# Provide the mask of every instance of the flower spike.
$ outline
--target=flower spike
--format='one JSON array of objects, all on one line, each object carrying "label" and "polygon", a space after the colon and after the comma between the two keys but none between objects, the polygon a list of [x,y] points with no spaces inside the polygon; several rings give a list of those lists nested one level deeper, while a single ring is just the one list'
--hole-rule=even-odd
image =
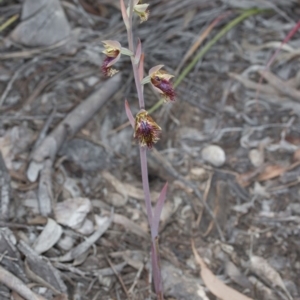
[{"label": "flower spike", "polygon": [[147,111],[143,110],[141,110],[136,116],[135,120],[134,137],[138,140],[139,140],[140,145],[144,147],[146,146],[150,149],[152,148],[154,143],[156,143],[159,139],[159,134],[161,131],[161,129],[155,121],[149,116]]},{"label": "flower spike", "polygon": [[121,45],[118,41],[107,40],[103,42],[105,50],[102,52],[107,56],[104,60],[101,68],[104,75],[106,76],[110,76],[110,77],[114,75],[119,71],[110,67],[117,62],[120,58],[121,54]]},{"label": "flower spike", "polygon": [[171,102],[175,101],[175,92],[172,84],[169,80],[174,76],[167,73],[163,70],[160,69],[165,65],[159,65],[154,67],[149,70],[149,76],[145,77],[142,81],[142,84],[151,83],[151,84],[154,89],[155,90],[162,95],[166,102],[171,101]]}]

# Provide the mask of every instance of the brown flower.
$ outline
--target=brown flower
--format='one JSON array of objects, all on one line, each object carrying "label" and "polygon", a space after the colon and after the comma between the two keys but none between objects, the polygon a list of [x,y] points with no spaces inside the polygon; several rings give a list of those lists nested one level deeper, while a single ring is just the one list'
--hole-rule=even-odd
[{"label": "brown flower", "polygon": [[146,146],[150,149],[152,148],[154,143],[156,143],[159,139],[159,134],[161,131],[161,129],[155,121],[149,116],[147,111],[143,110],[141,110],[136,116],[135,121],[134,136],[139,142],[141,146]]},{"label": "brown flower", "polygon": [[150,82],[152,86],[156,91],[162,95],[166,102],[171,101],[175,101],[175,92],[172,84],[170,81],[170,79],[175,76],[166,73],[166,72],[160,69],[164,66],[163,65],[159,65],[154,67],[149,70],[149,76],[143,79],[142,83],[144,84],[148,82]]},{"label": "brown flower", "polygon": [[117,62],[120,58],[121,54],[121,45],[118,41],[107,40],[103,42],[105,50],[102,52],[107,56],[104,60],[101,68],[104,75],[110,77],[114,75],[119,71],[110,67]]}]

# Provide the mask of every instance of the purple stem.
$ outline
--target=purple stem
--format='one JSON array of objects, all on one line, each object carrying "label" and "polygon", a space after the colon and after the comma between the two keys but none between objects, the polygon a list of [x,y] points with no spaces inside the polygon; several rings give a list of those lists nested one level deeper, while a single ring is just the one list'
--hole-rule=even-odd
[{"label": "purple stem", "polygon": [[[147,158],[147,147],[140,147],[140,153],[141,167],[143,188],[145,197],[145,203],[149,225],[152,234],[153,228],[153,215],[151,201],[149,183],[148,175]],[[163,299],[162,284],[159,262],[159,255],[157,250],[156,239],[151,238],[152,245],[151,246],[151,254],[153,274],[155,288],[158,299]],[[145,105],[143,92],[143,88],[140,80],[138,67],[139,63],[135,63],[134,56],[131,59],[135,82],[138,96],[140,109],[144,109]],[[135,54],[133,39],[132,24],[133,4],[133,0],[130,0],[129,9],[129,25],[127,29],[128,41],[129,49]]]},{"label": "purple stem", "polygon": [[153,219],[152,212],[152,208],[150,194],[149,184],[148,177],[147,158],[147,148],[145,147],[141,147],[140,145],[140,156],[141,164],[142,178],[143,188],[145,196],[145,202],[148,219],[151,231],[152,231],[152,217]]},{"label": "purple stem", "polygon": [[[142,89],[142,87],[139,76],[138,68],[138,64],[136,64],[134,60],[134,55],[131,59],[134,76],[136,87],[138,95],[140,109],[145,109],[144,97]],[[133,41],[132,22],[133,2],[133,0],[130,0],[130,3],[129,8],[130,6],[129,15],[129,27],[127,31],[128,41],[129,50],[135,53],[134,45]]]},{"label": "purple stem", "polygon": [[[151,203],[149,183],[148,178],[147,157],[146,148],[140,146],[140,152],[141,166],[142,176],[143,188],[145,196],[145,202],[148,219],[149,224],[151,229],[152,219],[152,208]],[[144,97],[141,82],[139,77],[138,66],[135,62],[133,57],[131,57],[132,67],[133,69],[135,82],[138,95],[140,109],[145,109],[144,101]],[[129,27],[127,31],[128,38],[129,50],[135,53],[134,45],[133,43],[132,22],[133,0],[130,0],[129,8]]]}]

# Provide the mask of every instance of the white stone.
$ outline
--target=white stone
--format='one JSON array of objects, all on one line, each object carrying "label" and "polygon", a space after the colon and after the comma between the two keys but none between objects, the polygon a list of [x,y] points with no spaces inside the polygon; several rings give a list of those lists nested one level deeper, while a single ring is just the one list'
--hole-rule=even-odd
[{"label": "white stone", "polygon": [[57,222],[62,225],[67,226],[74,229],[78,229],[82,227],[87,215],[91,210],[92,206],[90,200],[87,198],[71,198],[61,202],[57,203],[54,209],[54,215]]},{"label": "white stone", "polygon": [[257,167],[261,166],[264,162],[264,156],[263,151],[261,151],[257,149],[253,149],[249,151],[249,158],[253,166]]},{"label": "white stone", "polygon": [[220,167],[224,164],[226,160],[226,156],[224,150],[220,147],[216,145],[210,145],[203,148],[201,153],[202,155],[202,159],[207,162],[216,167]]}]

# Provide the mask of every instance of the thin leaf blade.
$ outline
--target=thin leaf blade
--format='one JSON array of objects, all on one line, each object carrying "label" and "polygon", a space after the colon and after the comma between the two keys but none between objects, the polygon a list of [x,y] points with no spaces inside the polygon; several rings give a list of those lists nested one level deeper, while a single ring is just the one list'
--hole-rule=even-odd
[{"label": "thin leaf blade", "polygon": [[154,240],[158,235],[158,229],[159,225],[160,217],[163,207],[166,197],[168,183],[166,183],[163,188],[160,194],[154,209],[153,214],[152,226],[151,231],[152,239]]},{"label": "thin leaf blade", "polygon": [[133,116],[131,111],[127,100],[125,100],[125,110],[130,123],[133,128],[134,128],[135,124],[135,118]]}]

